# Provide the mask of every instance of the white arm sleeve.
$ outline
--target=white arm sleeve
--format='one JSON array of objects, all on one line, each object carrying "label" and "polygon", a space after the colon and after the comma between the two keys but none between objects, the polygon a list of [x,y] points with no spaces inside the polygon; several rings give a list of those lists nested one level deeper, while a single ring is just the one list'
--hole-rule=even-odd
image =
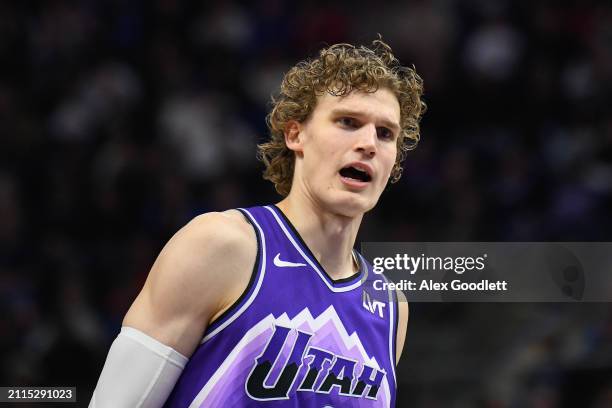
[{"label": "white arm sleeve", "polygon": [[157,408],[163,405],[173,388],[188,360],[185,356],[138,330],[124,326],[118,336],[112,344],[88,408],[119,408],[128,407]]}]

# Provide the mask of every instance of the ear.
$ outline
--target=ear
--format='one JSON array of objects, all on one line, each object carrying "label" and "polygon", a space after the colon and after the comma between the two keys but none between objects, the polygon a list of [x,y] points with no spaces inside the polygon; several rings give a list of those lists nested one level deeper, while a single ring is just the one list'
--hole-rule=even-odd
[{"label": "ear", "polygon": [[302,124],[295,120],[291,120],[286,124],[284,133],[286,146],[291,150],[297,153],[303,152],[303,136],[302,132],[303,128]]}]

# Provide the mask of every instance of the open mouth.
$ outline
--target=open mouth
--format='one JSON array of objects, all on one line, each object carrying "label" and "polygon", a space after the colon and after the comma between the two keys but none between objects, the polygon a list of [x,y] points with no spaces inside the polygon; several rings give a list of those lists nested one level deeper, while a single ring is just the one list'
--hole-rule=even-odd
[{"label": "open mouth", "polygon": [[371,176],[364,170],[362,170],[353,166],[348,166],[340,170],[340,176],[363,182],[367,182],[371,181]]}]

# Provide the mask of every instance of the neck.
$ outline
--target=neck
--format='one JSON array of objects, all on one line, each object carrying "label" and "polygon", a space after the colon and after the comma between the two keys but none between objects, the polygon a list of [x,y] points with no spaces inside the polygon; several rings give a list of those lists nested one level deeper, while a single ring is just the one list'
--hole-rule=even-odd
[{"label": "neck", "polygon": [[277,205],[283,212],[300,234],[302,238],[313,254],[325,269],[332,279],[336,280],[348,277],[357,272],[358,266],[353,262],[352,251],[363,215],[355,217],[349,217],[331,212],[314,203],[298,200],[290,194]]}]

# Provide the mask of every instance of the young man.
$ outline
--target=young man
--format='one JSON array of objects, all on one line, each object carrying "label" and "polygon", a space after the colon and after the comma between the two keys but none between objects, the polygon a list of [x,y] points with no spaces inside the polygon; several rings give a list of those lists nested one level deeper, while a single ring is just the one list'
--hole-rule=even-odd
[{"label": "young man", "polygon": [[258,147],[266,168],[265,177],[273,182],[284,199],[276,205],[205,214],[195,218],[169,241],[156,261],[143,288],[126,315],[121,332],[112,346],[89,407],[137,407],[334,406],[394,406],[396,389],[395,366],[403,349],[408,317],[408,305],[394,293],[377,309],[364,308],[363,284],[372,268],[352,249],[364,213],[373,208],[389,180],[398,180],[404,154],[418,143],[420,118],[424,110],[422,80],[412,69],[401,67],[386,44],[379,40],[370,48],[339,44],[322,50],[317,58],[299,63],[287,73],[268,119],[272,140]]}]

